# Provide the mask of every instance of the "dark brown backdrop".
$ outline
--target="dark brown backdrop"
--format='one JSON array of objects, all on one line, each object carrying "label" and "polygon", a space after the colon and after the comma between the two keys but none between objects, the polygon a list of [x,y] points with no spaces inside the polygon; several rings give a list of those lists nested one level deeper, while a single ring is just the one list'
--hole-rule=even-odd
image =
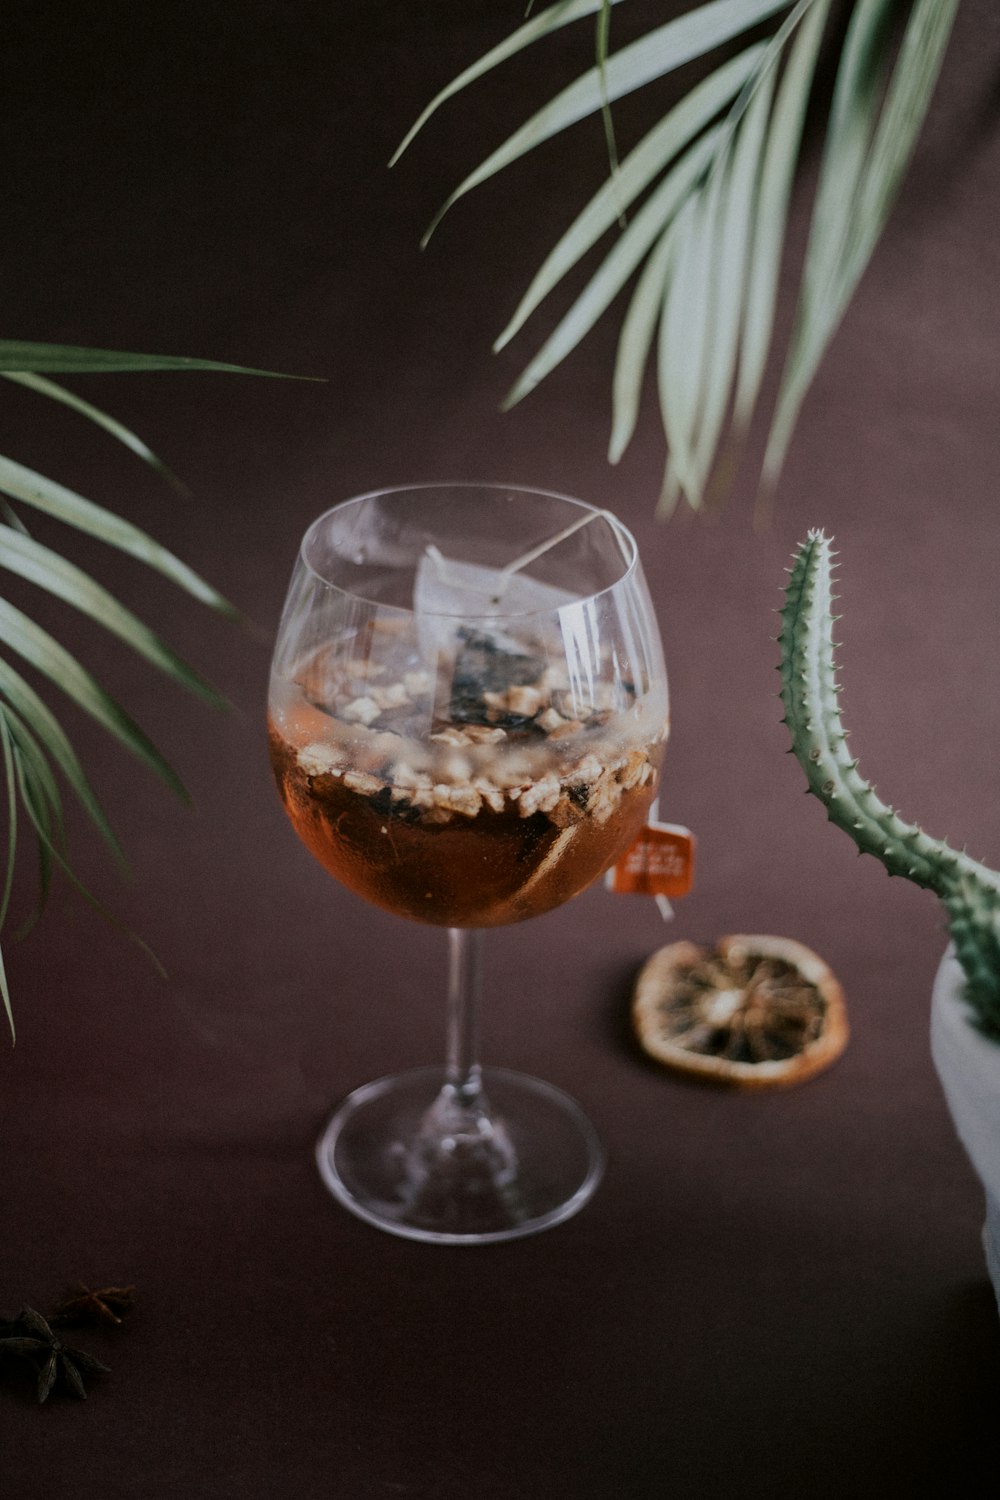
[{"label": "dark brown backdrop", "polygon": [[[52,614],[185,775],[196,805],[190,814],[88,725],[69,719],[130,854],[135,881],[123,888],[83,830],[74,843],[81,872],[160,955],[169,980],[63,887],[37,932],[7,949],[19,1042],[0,1048],[0,1309],[50,1304],[70,1279],[137,1284],[140,1307],[122,1333],[89,1339],[115,1369],[84,1405],[0,1391],[0,1473],[11,1497],[302,1497],[565,1500],[910,1496],[922,1477],[967,1495],[994,1448],[1000,1341],[979,1247],[980,1191],[954,1137],[928,1057],[928,990],[945,937],[935,902],[858,857],[803,790],[780,723],[774,641],[784,564],[810,525],[834,531],[842,552],[844,706],[864,768],[905,812],[988,860],[1000,860],[997,526],[1000,277],[994,228],[1000,144],[996,104],[1000,27],[992,0],[963,2],[932,118],[892,224],[806,404],[769,530],[754,531],[749,471],[715,521],[652,519],[662,457],[653,412],[617,470],[604,463],[613,326],[601,326],[565,369],[510,415],[498,403],[541,334],[532,327],[499,358],[489,347],[546,248],[601,177],[600,125],[583,126],[459,205],[423,254],[418,237],[446,193],[535,101],[586,65],[587,23],[450,105],[390,174],[389,153],[431,93],[521,19],[519,3],[350,6],[297,0],[140,6],[4,6],[0,290],[5,336],[207,356],[324,378],[323,385],[167,375],[74,382],[136,427],[191,486],[181,498],[83,421],[12,388],[2,393],[3,448],[166,537],[247,613],[249,629],[229,628],[94,544],[74,551],[220,683],[236,712],[213,716],[74,620]],[[675,712],[664,813],[700,836],[699,882],[669,930],[647,904],[594,891],[559,913],[490,938],[487,1056],[561,1083],[586,1104],[610,1148],[606,1183],[579,1218],[536,1239],[479,1251],[434,1249],[384,1237],[338,1210],[312,1170],[312,1142],[332,1102],[360,1081],[441,1054],[443,937],[389,920],[337,889],[294,841],[271,789],[260,723],[267,656],[300,530],[321,508],[364,487],[441,477],[522,481],[612,506],[638,531],[665,638]],[[666,938],[736,931],[788,933],[826,955],[847,989],[854,1039],[838,1067],[795,1092],[747,1098],[686,1086],[643,1064],[626,1038],[625,1007],[635,967]],[[677,2],[616,11],[622,37]],[[657,98],[621,106],[624,139]]]}]

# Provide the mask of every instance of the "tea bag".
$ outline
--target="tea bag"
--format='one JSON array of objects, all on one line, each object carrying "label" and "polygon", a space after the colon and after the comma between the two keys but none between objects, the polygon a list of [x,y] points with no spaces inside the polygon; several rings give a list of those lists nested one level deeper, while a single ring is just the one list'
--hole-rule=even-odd
[{"label": "tea bag", "polygon": [[429,546],[418,563],[414,591],[414,607],[419,615],[450,616],[481,619],[498,616],[526,615],[552,612],[573,601],[574,593],[542,582],[519,570],[515,571],[510,567],[499,569],[444,557],[436,547]]},{"label": "tea bag", "polygon": [[[502,615],[508,617],[508,628],[513,629],[512,616],[552,613],[573,602],[577,596],[574,592],[543,583],[523,571],[527,566],[587,525],[598,516],[606,517],[618,531],[618,522],[607,512],[589,511],[558,532],[538,543],[500,569],[445,557],[434,544],[428,544],[418,564],[414,590],[414,608],[418,614],[487,618]],[[620,535],[619,544],[625,550]]]},{"label": "tea bag", "polygon": [[421,658],[436,677],[435,715],[460,723],[487,723],[487,695],[503,694],[508,688],[536,683],[544,670],[546,657],[545,636],[554,632],[558,639],[555,612],[573,602],[573,593],[540,581],[520,571],[503,570],[444,557],[434,548],[429,548],[418,564],[414,593]]},{"label": "tea bag", "polygon": [[[607,518],[618,532],[616,519],[604,512],[589,512],[499,569],[445,556],[430,543],[418,563],[413,591],[421,658],[437,678],[436,713],[461,722],[487,722],[485,694],[496,696],[512,688],[529,687],[540,680],[550,654],[564,660],[563,627],[580,602],[577,593],[539,580],[524,569],[600,515]],[[488,721],[497,722],[495,706]],[[504,727],[519,728],[513,721]],[[627,553],[620,534],[619,545]],[[515,706],[514,718],[522,717]]]}]

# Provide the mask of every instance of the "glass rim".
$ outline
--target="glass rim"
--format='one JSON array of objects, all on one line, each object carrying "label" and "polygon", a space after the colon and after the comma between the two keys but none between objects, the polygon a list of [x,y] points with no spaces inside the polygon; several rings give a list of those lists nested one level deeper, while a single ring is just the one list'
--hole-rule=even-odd
[{"label": "glass rim", "polygon": [[[322,511],[305,529],[299,547],[299,562],[322,587],[387,613],[430,619],[523,619],[556,613],[561,609],[592,602],[622,587],[635,575],[639,562],[638,546],[631,530],[611,510],[560,492],[518,483],[507,484],[496,481],[465,481],[453,480],[378,487],[346,498]],[[427,611],[374,599],[327,577],[308,557],[309,544],[326,521],[333,515],[375,499],[431,491],[450,491],[489,491],[554,500],[597,518],[603,518],[613,532],[622,554],[623,571],[610,584],[587,593],[579,593],[562,605],[528,610],[476,612],[467,608],[454,611]]]}]

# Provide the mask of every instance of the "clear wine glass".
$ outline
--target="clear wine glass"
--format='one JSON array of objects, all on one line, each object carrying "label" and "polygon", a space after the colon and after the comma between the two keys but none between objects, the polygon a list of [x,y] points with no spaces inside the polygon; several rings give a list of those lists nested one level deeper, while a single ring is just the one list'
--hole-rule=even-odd
[{"label": "clear wine glass", "polygon": [[269,698],[270,754],[283,805],[299,838],[326,869],[353,892],[393,914],[450,929],[445,1065],[418,1068],[359,1087],[337,1109],[316,1148],[320,1172],[334,1196],[360,1217],[396,1234],[439,1243],[482,1243],[528,1234],[566,1219],[590,1197],[603,1171],[603,1152],[595,1131],[575,1101],[544,1081],[479,1063],[477,1029],[481,929],[536,917],[582,892],[634,842],[656,793],[668,719],[666,678],[659,637],[632,536],[612,514],[563,496],[511,487],[452,484],[383,490],[346,501],[319,517],[306,532],[291,581],[273,658]]}]

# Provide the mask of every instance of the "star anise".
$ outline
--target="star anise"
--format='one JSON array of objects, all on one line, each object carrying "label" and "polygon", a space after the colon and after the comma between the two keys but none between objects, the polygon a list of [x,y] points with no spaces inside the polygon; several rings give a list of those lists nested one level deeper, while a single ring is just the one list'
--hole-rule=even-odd
[{"label": "star anise", "polygon": [[9,1353],[30,1360],[37,1370],[39,1402],[45,1402],[59,1377],[78,1398],[86,1398],[83,1375],[111,1373],[106,1366],[86,1352],[64,1345],[53,1332],[48,1322],[32,1308],[24,1306],[16,1319],[0,1326],[0,1353]]},{"label": "star anise", "polygon": [[51,1325],[77,1325],[87,1323],[96,1323],[120,1325],[124,1317],[133,1307],[135,1295],[135,1286],[111,1287],[94,1290],[79,1282],[76,1287],[57,1305],[48,1320]]}]

